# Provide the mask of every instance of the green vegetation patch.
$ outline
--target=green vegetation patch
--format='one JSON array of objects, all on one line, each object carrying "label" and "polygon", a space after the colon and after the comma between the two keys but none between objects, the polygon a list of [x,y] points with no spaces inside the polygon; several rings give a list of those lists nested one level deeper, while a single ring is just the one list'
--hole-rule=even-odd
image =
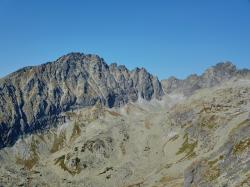
[{"label": "green vegetation patch", "polygon": [[240,154],[246,150],[250,148],[250,138],[246,138],[248,139],[242,140],[238,143],[234,145],[233,150],[233,154],[236,154],[234,155]]},{"label": "green vegetation patch", "polygon": [[197,141],[191,142],[189,141],[188,134],[185,134],[184,137],[184,141],[182,145],[179,149],[177,153],[175,154],[178,155],[184,153],[187,155],[183,158],[191,158],[197,155],[196,154],[194,151],[194,150],[197,145]]},{"label": "green vegetation patch", "polygon": [[213,128],[217,127],[217,122],[218,124],[219,117],[213,114],[214,115],[207,115],[203,116],[200,118],[200,122],[199,125],[204,128],[204,127],[209,129],[213,129]]},{"label": "green vegetation patch", "polygon": [[225,158],[223,157],[225,156],[221,155],[219,157],[213,160],[209,161],[208,160],[208,164],[211,168],[213,166],[219,161]]},{"label": "green vegetation patch", "polygon": [[211,167],[207,169],[204,173],[204,176],[206,180],[210,182],[211,181],[215,180],[216,179],[220,176],[220,170],[218,166],[217,165],[212,167]]}]

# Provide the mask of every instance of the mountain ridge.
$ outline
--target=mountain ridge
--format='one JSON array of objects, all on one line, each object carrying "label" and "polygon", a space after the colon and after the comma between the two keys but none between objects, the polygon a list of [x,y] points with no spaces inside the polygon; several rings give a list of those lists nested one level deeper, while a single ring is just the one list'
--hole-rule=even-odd
[{"label": "mountain ridge", "polygon": [[[130,101],[135,102],[139,97],[149,101],[153,98],[160,99],[163,95],[163,91],[160,83],[158,79],[149,73],[143,68],[137,68],[131,71],[124,66],[118,66],[114,64],[107,65],[103,59],[96,55],[87,55],[80,53],[70,53],[59,58],[55,61],[40,65],[41,66],[28,67],[21,69],[7,76],[0,81],[0,110],[1,114],[0,119],[0,128],[1,132],[0,147],[14,143],[17,137],[21,134],[31,132],[37,129],[41,129],[47,126],[48,120],[54,120],[61,112],[81,107],[92,106],[99,102],[105,106],[110,107],[118,107]],[[47,115],[50,119],[45,119]]]},{"label": "mountain ridge", "polygon": [[207,69],[202,75],[191,75],[184,80],[180,80],[173,77],[161,82],[144,68],[136,68],[130,71],[123,65],[112,64],[108,65],[102,58],[96,55],[87,55],[80,53],[70,53],[59,58],[55,61],[33,67],[23,68],[0,80],[0,186],[67,186],[110,187],[167,186],[171,187],[212,186],[239,186],[250,185],[250,156],[250,141],[249,137],[250,123],[250,70],[246,69],[240,70],[230,62],[220,63]]},{"label": "mountain ridge", "polygon": [[219,63],[207,69],[200,76],[195,74],[189,76],[185,79],[181,80],[174,77],[159,81],[157,77],[147,72],[146,68],[136,68],[132,70],[128,70],[126,66],[113,63],[109,65],[101,57],[97,55],[74,52],[59,57],[56,61],[49,62],[36,66],[30,66],[22,68],[0,79],[0,131],[1,129],[0,147],[11,145],[17,140],[19,136],[29,133],[48,128],[56,121],[61,120],[60,113],[82,107],[92,106],[98,103],[108,107],[118,107],[130,102],[134,102],[141,98],[149,101],[154,98],[160,100],[165,95],[177,93],[189,96],[199,89],[212,87],[234,78],[250,77],[250,70],[247,69],[239,70],[231,62]]},{"label": "mountain ridge", "polygon": [[173,76],[172,76],[167,79],[165,79],[161,80],[162,86],[163,84],[164,89],[167,94],[174,93],[182,93],[187,96],[193,94],[194,92],[195,91],[199,89],[212,87],[222,83],[229,80],[233,78],[238,79],[248,77],[250,77],[250,70],[245,68],[246,69],[237,69],[237,68],[232,62],[226,61],[227,62],[223,62],[217,63],[217,64],[206,69],[201,75],[193,74],[192,74],[188,76],[184,79],[179,79]]}]

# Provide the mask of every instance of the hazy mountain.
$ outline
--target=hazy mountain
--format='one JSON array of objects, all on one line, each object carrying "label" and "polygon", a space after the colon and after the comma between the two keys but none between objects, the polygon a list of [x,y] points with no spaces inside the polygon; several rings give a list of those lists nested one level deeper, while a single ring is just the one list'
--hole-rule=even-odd
[{"label": "hazy mountain", "polygon": [[7,76],[0,80],[0,186],[75,186],[98,187],[169,187],[184,186],[221,187],[250,186],[250,70],[239,70],[230,62],[220,63],[208,69],[201,75],[192,75],[183,80],[172,77],[161,82],[143,68],[129,70],[124,66],[119,66],[115,64],[107,65],[102,58],[95,55],[87,55],[79,53],[70,53],[55,61],[38,66],[24,68]]},{"label": "hazy mountain", "polygon": [[186,79],[182,80],[178,79],[175,77],[171,77],[167,79],[161,81],[163,85],[166,92],[167,93],[182,93],[186,95],[191,95],[195,91],[202,88],[209,88],[220,84],[231,79],[235,79],[246,78],[246,77],[250,78],[250,70],[246,69],[238,70],[235,65],[234,65],[230,62],[223,62],[215,65],[207,69],[202,75],[198,76],[197,74],[193,74],[187,77]]}]

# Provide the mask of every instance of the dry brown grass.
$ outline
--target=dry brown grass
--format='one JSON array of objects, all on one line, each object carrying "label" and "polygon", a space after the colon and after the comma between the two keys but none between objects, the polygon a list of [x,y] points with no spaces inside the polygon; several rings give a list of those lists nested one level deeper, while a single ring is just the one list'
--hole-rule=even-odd
[{"label": "dry brown grass", "polygon": [[209,161],[208,160],[208,165],[211,167],[219,161],[223,159],[224,157],[225,156],[221,155],[219,157],[213,160]]},{"label": "dry brown grass", "polygon": [[236,154],[240,154],[245,151],[249,149],[250,147],[250,138],[249,138],[242,140],[238,143],[235,145],[234,144],[233,150],[233,154],[238,155]]},{"label": "dry brown grass", "polygon": [[145,181],[140,181],[142,182],[136,182],[138,183],[131,184],[125,187],[142,187],[144,182]]},{"label": "dry brown grass", "polygon": [[76,123],[75,122],[74,127],[70,138],[70,142],[74,142],[75,139],[81,135],[81,130],[78,124]]},{"label": "dry brown grass", "polygon": [[144,126],[146,129],[150,129],[152,125],[152,122],[151,124],[149,120],[145,120],[144,122]]},{"label": "dry brown grass", "polygon": [[66,171],[72,175],[75,175],[80,173],[81,171],[79,165],[80,159],[77,165],[76,169],[72,170],[69,169],[65,164],[65,155],[62,155],[62,156],[56,159],[55,160],[55,165],[59,164],[60,167],[65,171]]},{"label": "dry brown grass", "polygon": [[219,165],[215,165],[215,166],[210,167],[204,172],[204,176],[205,178],[208,182],[212,181],[216,179],[220,176],[220,170],[218,166]]},{"label": "dry brown grass", "polygon": [[58,137],[57,134],[54,134],[54,141],[52,147],[50,151],[52,153],[56,152],[62,148],[63,148],[64,144],[65,144],[66,138],[65,132],[61,132]]},{"label": "dry brown grass", "polygon": [[106,110],[109,114],[113,116],[118,117],[122,116],[122,115],[116,112],[112,111]]},{"label": "dry brown grass", "polygon": [[39,157],[37,153],[37,143],[35,139],[33,138],[32,137],[32,142],[30,148],[31,155],[29,159],[23,159],[19,157],[16,156],[16,164],[18,164],[23,165],[25,169],[30,170],[38,163],[39,159]]}]

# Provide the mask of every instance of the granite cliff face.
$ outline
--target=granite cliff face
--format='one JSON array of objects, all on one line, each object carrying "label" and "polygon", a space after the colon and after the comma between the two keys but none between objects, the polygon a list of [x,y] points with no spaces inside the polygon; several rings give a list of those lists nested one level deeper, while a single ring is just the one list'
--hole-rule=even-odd
[{"label": "granite cliff face", "polygon": [[64,120],[59,116],[63,112],[75,109],[94,105],[99,103],[110,108],[122,106],[130,101],[134,102],[141,98],[146,100],[159,99],[163,96],[163,91],[160,83],[157,78],[148,73],[144,68],[137,68],[131,71],[124,66],[118,66],[115,64],[107,65],[102,58],[96,55],[86,55],[79,53],[70,53],[53,62],[34,67],[27,67],[9,75],[0,81],[0,148],[13,143],[21,135],[48,127],[52,124]]}]

